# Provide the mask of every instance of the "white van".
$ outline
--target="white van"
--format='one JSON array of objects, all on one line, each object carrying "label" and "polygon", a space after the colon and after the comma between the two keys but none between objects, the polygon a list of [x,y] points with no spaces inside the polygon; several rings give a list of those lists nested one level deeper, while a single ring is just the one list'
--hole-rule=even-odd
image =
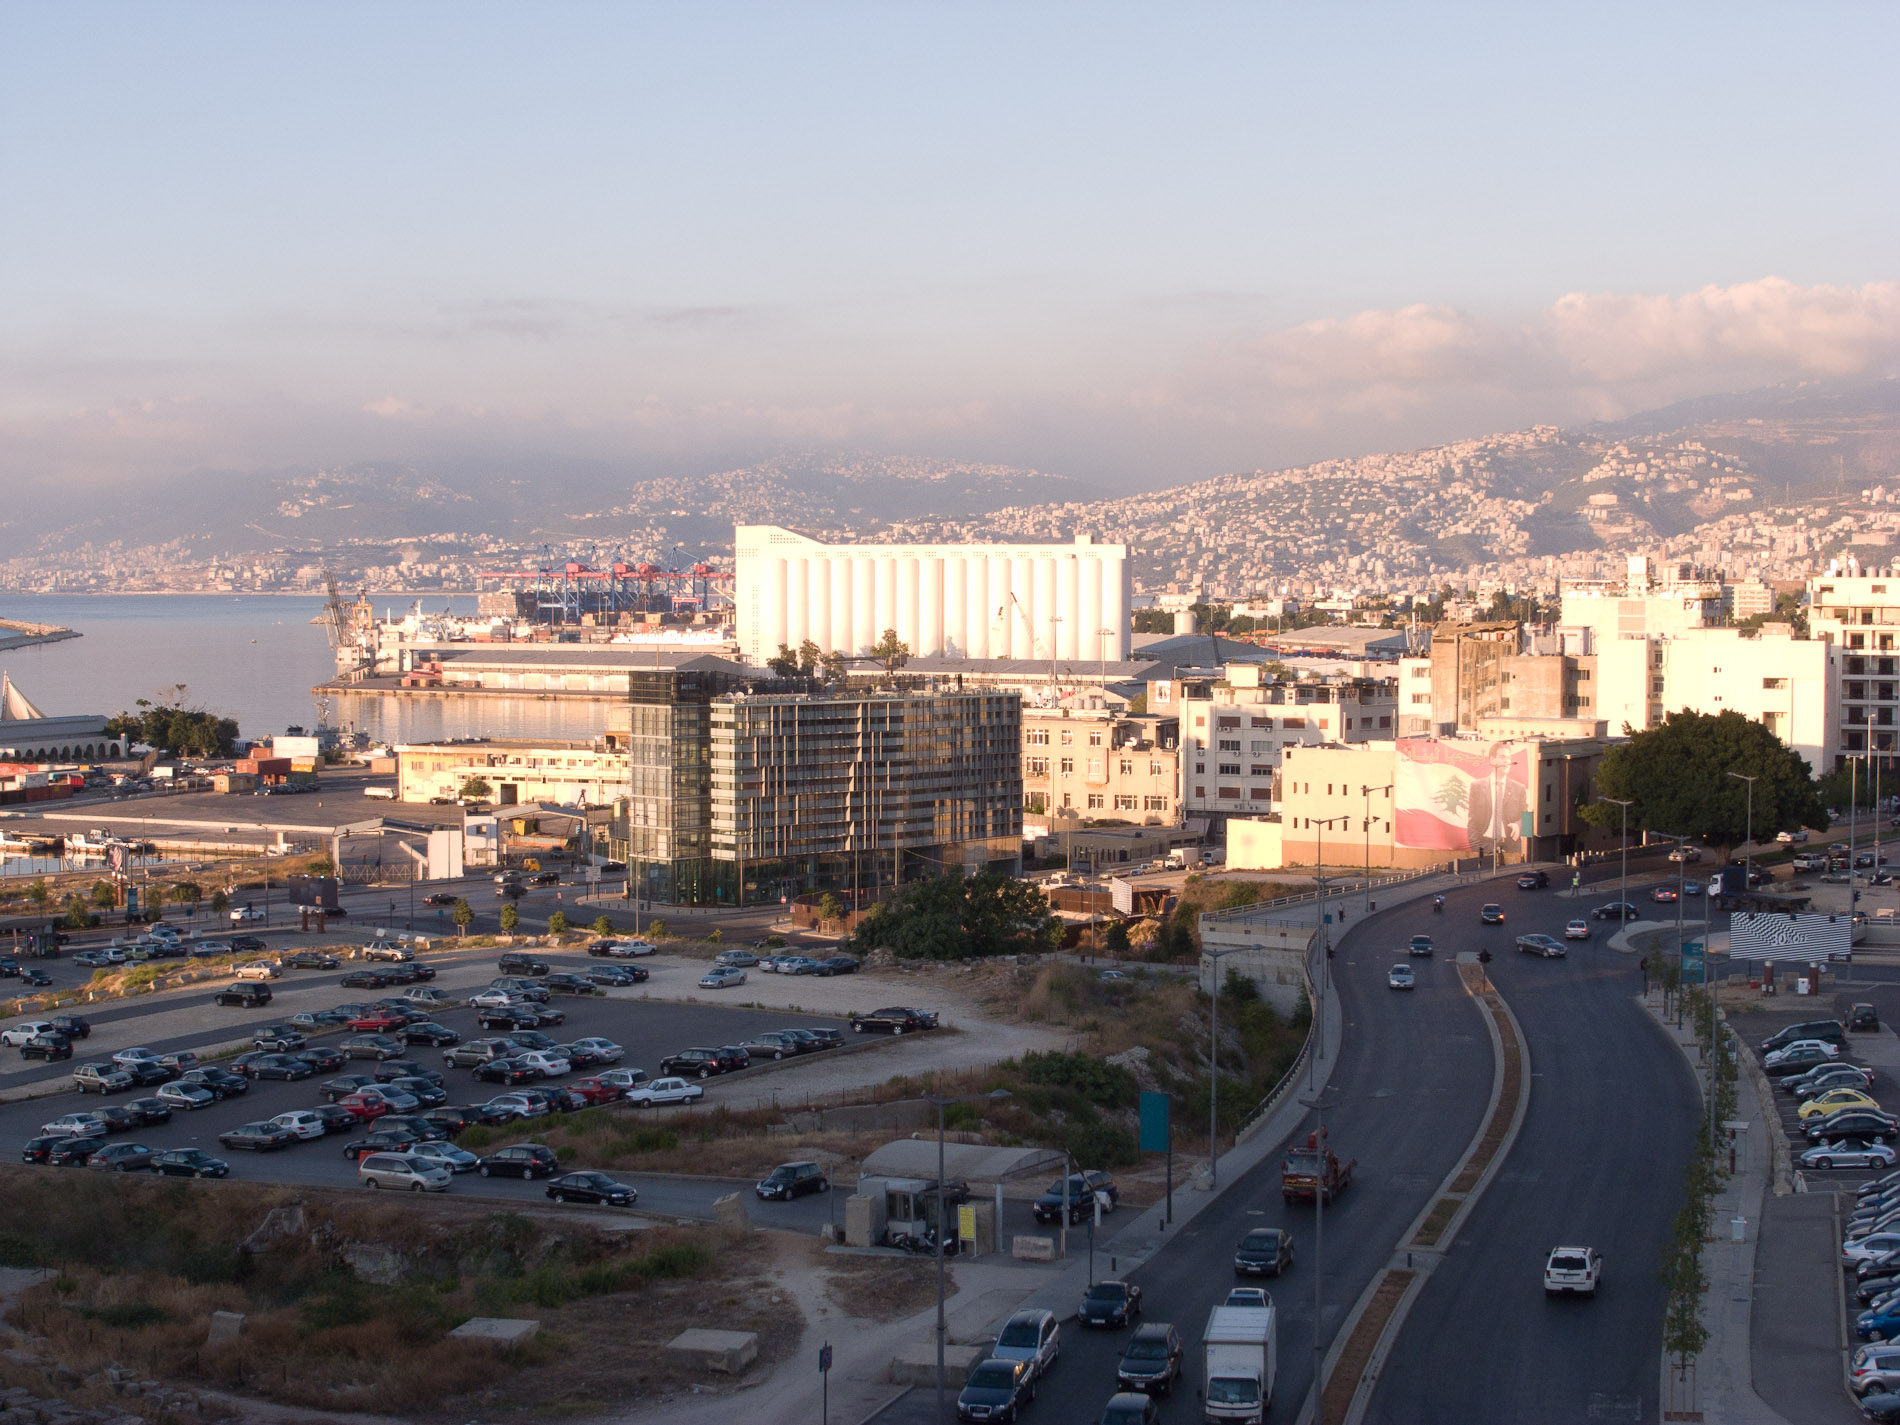
[{"label": "white van", "polygon": [[363,795],[370,799],[395,800],[397,795],[396,789],[384,786],[369,786],[364,788]]}]

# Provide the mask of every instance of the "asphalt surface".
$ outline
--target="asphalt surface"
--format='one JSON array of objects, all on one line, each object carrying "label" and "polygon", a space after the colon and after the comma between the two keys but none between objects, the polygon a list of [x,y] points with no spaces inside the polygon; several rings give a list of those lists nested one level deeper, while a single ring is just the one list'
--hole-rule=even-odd
[{"label": "asphalt surface", "polygon": [[[1683,1176],[1700,1101],[1684,1059],[1634,1001],[1642,985],[1634,957],[1604,948],[1616,922],[1594,922],[1591,942],[1570,942],[1568,958],[1551,960],[1516,953],[1514,937],[1534,930],[1561,937],[1566,921],[1615,896],[1581,899],[1510,889],[1487,893],[1507,910],[1506,925],[1480,928],[1470,892],[1452,898],[1461,949],[1486,945],[1494,952],[1489,974],[1514,1012],[1527,1042],[1532,1074],[1528,1111],[1512,1150],[1418,1298],[1382,1370],[1367,1419],[1396,1425],[1508,1420],[1551,1422],[1651,1421],[1658,1418],[1659,1341],[1665,1295],[1655,1276],[1671,1218],[1683,1200]],[[1540,1275],[1549,1248],[1562,1244],[1596,1245],[1606,1256],[1605,1284],[1597,1301],[1544,1298]]]},{"label": "asphalt surface", "polygon": [[[1433,914],[1427,904],[1381,913],[1349,927],[1333,963],[1335,988],[1345,1013],[1345,1047],[1326,1094],[1329,1136],[1341,1156],[1358,1160],[1354,1185],[1325,1210],[1322,1297],[1328,1339],[1473,1137],[1488,1100],[1493,1072],[1488,1036],[1450,961],[1456,913]],[[1188,1347],[1185,1375],[1159,1409],[1165,1422],[1199,1421],[1199,1341],[1207,1314],[1237,1281],[1232,1268],[1232,1248],[1255,1226],[1283,1226],[1295,1233],[1296,1263],[1280,1280],[1246,1279],[1271,1291],[1279,1312],[1279,1374],[1270,1419],[1293,1420],[1313,1379],[1315,1207],[1282,1203],[1277,1151],[1214,1202],[1130,1277],[1144,1292],[1143,1322],[1174,1322]],[[1115,1363],[1130,1331],[1085,1331],[1072,1321],[1063,1326],[1062,1358],[1024,1419],[1038,1425],[1092,1425],[1115,1388]],[[1390,991],[1384,978],[1412,933],[1422,931],[1440,939],[1441,955],[1413,961],[1419,987],[1409,994]],[[919,1388],[874,1417],[883,1425],[930,1420],[935,1391]],[[1111,1262],[1099,1253],[1098,1276],[1108,1277]],[[1469,923],[1475,925],[1479,895],[1471,896]],[[1309,1120],[1291,1138],[1302,1139],[1312,1126]]]}]

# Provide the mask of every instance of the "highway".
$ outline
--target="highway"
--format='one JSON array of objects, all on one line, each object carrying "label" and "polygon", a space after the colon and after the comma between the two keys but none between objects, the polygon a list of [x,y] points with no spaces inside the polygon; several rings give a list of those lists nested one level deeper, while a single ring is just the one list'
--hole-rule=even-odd
[{"label": "highway", "polygon": [[[1593,941],[1571,943],[1568,959],[1549,960],[1516,953],[1514,937],[1535,930],[1561,937],[1566,921],[1614,898],[1613,881],[1604,896],[1576,899],[1506,888],[1492,894],[1507,909],[1507,924],[1479,930],[1468,892],[1453,899],[1457,923],[1494,950],[1490,974],[1522,1026],[1532,1069],[1530,1106],[1514,1147],[1417,1300],[1381,1373],[1367,1420],[1398,1425],[1483,1421],[1596,1422],[1658,1420],[1659,1343],[1664,1296],[1655,1274],[1672,1215],[1679,1207],[1699,1097],[1685,1061],[1634,1002],[1641,985],[1634,957],[1604,948],[1616,922],[1593,922]],[[1561,1244],[1595,1245],[1606,1254],[1605,1286],[1598,1301],[1544,1299],[1540,1272],[1549,1247]],[[1647,880],[1631,897],[1646,906]]]},{"label": "highway", "polygon": [[[1429,902],[1385,912],[1348,927],[1332,966],[1345,1017],[1345,1047],[1329,1081],[1329,1134],[1340,1153],[1359,1162],[1354,1186],[1326,1210],[1323,1299],[1329,1337],[1474,1136],[1487,1103],[1493,1076],[1492,1054],[1479,1012],[1460,986],[1449,956],[1473,937],[1452,934],[1451,926],[1475,932],[1480,895],[1471,894],[1468,915],[1431,913]],[[1220,1197],[1131,1277],[1145,1292],[1144,1320],[1175,1322],[1188,1346],[1188,1373],[1160,1411],[1165,1423],[1199,1421],[1197,1344],[1207,1314],[1234,1282],[1231,1251],[1248,1229],[1265,1225],[1285,1225],[1296,1234],[1296,1264],[1280,1281],[1264,1281],[1280,1310],[1279,1378],[1271,1420],[1293,1421],[1313,1379],[1313,1207],[1281,1202],[1277,1152]],[[1129,1332],[1086,1332],[1072,1322],[1064,1326],[1061,1362],[1025,1418],[1032,1425],[1093,1425],[1115,1387],[1115,1361]],[[1391,991],[1384,976],[1419,930],[1439,938],[1441,955],[1413,961],[1420,983],[1411,994]],[[882,1425],[928,1420],[933,1392],[918,1389],[877,1417]],[[1107,1256],[1099,1253],[1100,1275],[1107,1276]]]}]

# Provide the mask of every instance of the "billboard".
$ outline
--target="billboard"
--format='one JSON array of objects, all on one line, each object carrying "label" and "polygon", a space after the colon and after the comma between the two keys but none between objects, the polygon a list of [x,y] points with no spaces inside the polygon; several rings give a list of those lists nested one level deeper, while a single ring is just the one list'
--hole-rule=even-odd
[{"label": "billboard", "polygon": [[1851,960],[1851,923],[1846,915],[1761,911],[1730,915],[1730,959],[1739,960],[1815,962]]},{"label": "billboard", "polygon": [[1445,741],[1434,739],[1400,739],[1396,746],[1394,843],[1407,848],[1510,856],[1521,851],[1530,826],[1530,746],[1505,742]]}]

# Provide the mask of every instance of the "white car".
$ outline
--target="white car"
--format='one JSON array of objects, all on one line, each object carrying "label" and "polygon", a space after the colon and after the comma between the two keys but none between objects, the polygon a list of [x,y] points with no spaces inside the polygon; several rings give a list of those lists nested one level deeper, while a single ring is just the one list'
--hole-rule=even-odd
[{"label": "white car", "polygon": [[1791,1055],[1799,1051],[1814,1049],[1821,1049],[1829,1059],[1838,1057],[1839,1047],[1826,1040],[1796,1040],[1764,1056],[1764,1067],[1773,1067],[1783,1062]]},{"label": "white car", "polygon": [[1900,1233],[1880,1232],[1856,1240],[1845,1242],[1842,1247],[1841,1260],[1843,1268],[1851,1268],[1862,1262],[1882,1256],[1891,1251],[1900,1250]]},{"label": "white car", "polygon": [[430,1141],[417,1144],[410,1150],[410,1157],[422,1159],[447,1169],[452,1173],[462,1173],[475,1171],[480,1159],[474,1154],[447,1142]]},{"label": "white car", "polygon": [[595,1037],[579,1039],[572,1043],[573,1048],[587,1051],[597,1055],[603,1064],[617,1064],[623,1060],[625,1051],[621,1046],[609,1039]]},{"label": "white car", "polygon": [[644,939],[633,938],[608,942],[603,949],[603,955],[613,958],[635,958],[656,954],[657,947]]},{"label": "white car", "polygon": [[571,1070],[570,1061],[557,1053],[531,1050],[515,1055],[517,1061],[544,1077],[554,1077],[566,1074]]},{"label": "white car", "polygon": [[735,967],[719,967],[700,977],[697,983],[699,987],[716,989],[736,986],[746,982],[746,970]]},{"label": "white car", "polygon": [[1782,831],[1777,833],[1776,840],[1778,844],[1804,844],[1810,839],[1810,834],[1806,829],[1794,831]]},{"label": "white car", "polygon": [[18,1024],[0,1032],[0,1043],[8,1047],[19,1047],[38,1035],[56,1033],[56,1027],[49,1021],[31,1021]]},{"label": "white car", "polygon": [[1881,1168],[1891,1167],[1896,1159],[1896,1151],[1891,1147],[1878,1141],[1858,1140],[1842,1140],[1815,1146],[1800,1154],[1799,1162],[1804,1166],[1823,1170],[1836,1167]]},{"label": "white car", "polygon": [[694,1101],[703,1097],[705,1091],[699,1085],[678,1077],[662,1077],[626,1091],[623,1101],[643,1106]]},{"label": "white car", "polygon": [[239,907],[234,907],[229,912],[230,923],[237,924],[256,921],[260,922],[265,919],[265,912],[249,904]]},{"label": "white car", "polygon": [[160,1057],[157,1051],[146,1047],[134,1047],[121,1050],[112,1055],[112,1063],[117,1067],[129,1069],[143,1062],[155,1061]]},{"label": "white car", "polygon": [[242,981],[267,981],[281,976],[283,972],[281,963],[270,961],[251,961],[238,966],[235,971],[235,978]]},{"label": "white car", "polygon": [[173,925],[161,922],[149,926],[145,932],[145,937],[156,940],[175,942],[183,938],[181,932]]},{"label": "white car", "polygon": [[327,1132],[325,1120],[313,1112],[300,1110],[281,1113],[269,1120],[272,1124],[289,1129],[301,1140],[315,1140],[323,1138]]},{"label": "white car", "polygon": [[1410,964],[1400,964],[1392,967],[1388,973],[1388,985],[1392,990],[1411,990],[1415,988],[1415,974]]},{"label": "white car", "polygon": [[216,1094],[199,1085],[174,1081],[160,1086],[154,1095],[171,1108],[188,1111],[211,1106],[218,1101]]},{"label": "white car", "polygon": [[1595,1298],[1600,1287],[1603,1273],[1603,1263],[1600,1253],[1592,1247],[1561,1246],[1551,1249],[1544,1272],[1544,1289],[1547,1295],[1583,1295]]},{"label": "white car", "polygon": [[1566,926],[1564,936],[1565,940],[1589,940],[1592,933],[1588,921],[1583,919],[1571,919]]},{"label": "white car", "polygon": [[44,1136],[104,1136],[108,1131],[103,1120],[99,1115],[87,1112],[77,1112],[64,1115],[41,1126],[40,1133]]},{"label": "white car", "polygon": [[490,1008],[505,1008],[515,1006],[521,1003],[510,991],[498,989],[487,989],[472,995],[468,1001],[471,1006],[479,1009]]}]

